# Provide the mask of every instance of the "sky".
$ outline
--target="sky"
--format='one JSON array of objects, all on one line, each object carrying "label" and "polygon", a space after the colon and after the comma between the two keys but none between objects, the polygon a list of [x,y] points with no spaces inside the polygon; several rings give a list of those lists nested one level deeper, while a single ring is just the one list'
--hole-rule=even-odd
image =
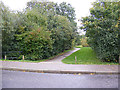
[{"label": "sky", "polygon": [[[77,21],[80,19],[82,18],[80,17],[84,17],[89,15],[89,10],[92,6],[91,3],[97,0],[47,0],[49,1],[58,2],[56,3],[66,2],[71,4],[73,8],[74,6],[76,15],[77,20],[76,18],[77,24],[79,26],[80,26],[80,22]],[[30,0],[0,0],[1,1],[8,7],[12,10],[17,10],[21,11],[25,8],[28,1],[32,1]]]}]

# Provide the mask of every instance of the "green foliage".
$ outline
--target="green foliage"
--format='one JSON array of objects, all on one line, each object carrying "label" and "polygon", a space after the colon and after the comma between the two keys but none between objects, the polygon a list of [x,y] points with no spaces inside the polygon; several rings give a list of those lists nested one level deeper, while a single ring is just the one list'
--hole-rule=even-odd
[{"label": "green foliage", "polygon": [[52,42],[50,38],[50,32],[44,31],[44,28],[40,27],[40,28],[30,31],[27,31],[21,34],[15,36],[17,36],[17,41],[18,39],[20,43],[19,43],[21,46],[21,51],[23,51],[23,53],[21,54],[25,55],[25,59],[32,60],[38,60],[47,58],[51,56],[50,54],[52,49]]},{"label": "green foliage", "polygon": [[[71,11],[72,13],[73,8],[69,5],[69,8],[66,9],[66,8],[65,8],[67,11],[65,11],[57,13],[59,8],[59,10],[61,9],[60,6],[63,6],[61,4],[59,5],[52,2],[28,2],[28,6],[27,9],[30,8],[28,9],[35,11],[32,9],[37,9],[40,14],[42,13],[42,15],[43,15],[47,18],[46,22],[47,20],[47,25],[44,26],[47,26],[47,31],[48,29],[51,33],[50,38],[51,38],[53,42],[52,47],[53,47],[52,54],[53,55],[55,55],[64,51],[65,50],[71,49],[74,45],[75,37],[75,33],[76,35],[75,29],[76,25],[74,24],[73,26],[73,23],[75,23],[72,18],[70,23],[70,19],[66,16],[71,16],[68,14],[70,14],[69,12]],[[65,15],[61,14],[63,13],[66,12],[68,13]],[[66,2],[64,5],[67,6]],[[71,9],[69,10],[67,10],[67,9]]]},{"label": "green foliage", "polygon": [[34,8],[31,10],[27,9],[25,13],[26,13],[24,17],[27,17],[23,19],[25,20],[23,21],[27,21],[20,24],[19,25],[16,35],[15,34],[17,42],[19,42],[20,49],[18,49],[24,53],[21,54],[25,55],[25,59],[30,60],[36,60],[45,59],[51,56],[52,48],[52,41],[50,37],[51,33],[51,32],[47,30],[47,17],[43,15],[39,12],[38,11],[38,10]]},{"label": "green foliage", "polygon": [[15,43],[14,40],[14,35],[16,31],[14,28],[15,28],[14,25],[15,27],[16,19],[16,15],[6,7],[4,5],[1,1],[0,4],[0,19],[1,17],[0,23],[0,27],[2,31],[2,47],[3,45],[2,49],[3,53],[5,51],[9,51],[15,49],[16,49]]},{"label": "green foliage", "polygon": [[88,42],[87,44],[87,40],[88,38],[84,36],[84,37],[81,38],[81,45],[84,47],[89,47]]},{"label": "green foliage", "polygon": [[81,45],[81,38],[84,36],[77,34],[76,37],[75,41],[75,45],[78,45],[76,46]]},{"label": "green foliage", "polygon": [[67,3],[69,4],[65,3],[67,2],[64,2],[60,3],[60,4],[56,6],[56,14],[67,17],[67,18],[69,21],[70,23],[71,21],[71,25],[70,25],[73,31],[74,32],[72,36],[75,37],[76,37],[75,40],[77,37],[78,33],[77,32],[77,23],[75,21],[76,17],[75,10],[71,5],[72,4]]},{"label": "green foliage", "polygon": [[120,45],[119,40],[119,28],[117,27],[116,26],[118,22],[119,16],[118,18],[119,14],[119,7],[118,2],[105,2],[95,1],[97,2],[93,3],[93,8],[90,9],[90,11],[91,15],[87,17],[84,17],[82,20],[83,27],[80,27],[86,31],[86,35],[88,38],[89,44],[95,51],[98,57],[102,60],[109,61],[113,61],[118,60],[119,52],[120,54],[119,45]]},{"label": "green foliage", "polygon": [[66,16],[71,22],[75,20],[75,10],[74,9],[71,5],[66,3],[67,2],[63,2],[59,4],[56,8],[57,9],[56,12],[58,15]]},{"label": "green foliage", "polygon": [[57,54],[64,51],[65,50],[71,49],[73,46],[72,41],[73,43],[74,38],[72,38],[73,36],[72,37],[73,32],[71,27],[70,24],[71,24],[66,17],[57,15],[55,16],[54,16],[52,20],[54,20],[55,21],[53,25],[54,26],[51,31],[52,33],[51,37],[52,39],[53,41],[54,39],[53,48],[53,55],[56,54]]},{"label": "green foliage", "polygon": [[[75,16],[74,8],[69,4],[67,5],[66,3],[58,5],[57,3],[49,2],[45,2],[31,1],[27,3],[27,5],[26,9],[22,12],[18,12],[14,13],[5,7],[5,8],[2,12],[2,17],[3,23],[2,21],[3,33],[3,51],[22,51],[22,54],[20,55],[24,55],[26,60],[38,60],[45,59],[52,56],[56,55],[66,50],[70,49],[74,46],[75,40],[76,34],[77,36],[76,29],[77,29],[76,24],[74,20]],[[59,13],[58,14],[58,9],[61,10],[62,10],[61,6],[63,6],[67,7],[63,9],[66,10]],[[62,13],[66,13],[67,14],[62,14]]]}]

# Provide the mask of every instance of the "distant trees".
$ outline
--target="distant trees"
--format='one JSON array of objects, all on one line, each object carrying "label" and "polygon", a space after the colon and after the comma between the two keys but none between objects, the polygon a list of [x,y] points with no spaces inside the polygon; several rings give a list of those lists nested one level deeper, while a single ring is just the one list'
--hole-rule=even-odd
[{"label": "distant trees", "polygon": [[2,41],[3,49],[2,47],[3,51],[9,51],[13,49],[14,48],[16,47],[14,45],[16,44],[13,42],[14,38],[14,35],[16,30],[14,29],[15,27],[14,28],[16,20],[16,15],[10,11],[7,7],[6,8],[2,2],[0,4],[0,19],[1,17],[0,22],[0,27],[2,31]]},{"label": "distant trees", "polygon": [[86,35],[88,38],[88,42],[89,44],[94,50],[97,54],[98,56],[101,60],[110,61],[118,61],[118,56],[119,58],[120,51],[119,47],[120,45],[119,40],[120,42],[120,38],[118,37],[120,33],[119,33],[120,31],[118,27],[118,21],[120,17],[119,18],[120,14],[119,9],[120,7],[119,2],[105,2],[97,1],[93,3],[93,8],[90,9],[90,11],[91,15],[87,17],[82,18],[82,21],[81,19],[83,26],[80,28],[86,31]]},{"label": "distant trees", "polygon": [[[3,21],[1,25],[2,26],[3,38],[2,43],[3,41],[3,51],[22,51],[22,54],[25,55],[25,59],[34,60],[46,59],[47,58],[69,49],[70,49],[74,46],[77,34],[77,27],[75,21],[75,13],[74,9],[70,4],[62,3],[59,6],[57,3],[49,2],[39,2],[35,1],[33,2],[31,1],[27,3],[27,6],[24,12],[20,12],[14,13],[12,12],[4,6],[3,3],[0,4],[0,7],[4,7],[4,9],[0,11],[2,11],[3,17],[1,14]],[[63,9],[62,7],[64,6],[64,10],[61,9]]]}]

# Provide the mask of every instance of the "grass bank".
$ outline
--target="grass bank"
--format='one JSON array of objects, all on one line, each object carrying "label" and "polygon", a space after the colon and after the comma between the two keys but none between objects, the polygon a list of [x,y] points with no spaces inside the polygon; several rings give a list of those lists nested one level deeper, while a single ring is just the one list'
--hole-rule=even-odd
[{"label": "grass bank", "polygon": [[76,48],[80,48],[84,46],[81,45],[77,45],[79,46],[76,46]]},{"label": "grass bank", "polygon": [[[103,64],[108,65],[118,65],[118,63],[114,62],[103,62],[96,57],[96,55],[93,50],[89,47],[81,47],[81,49],[74,53],[62,60],[63,63],[70,64],[87,64],[85,65],[92,64],[96,64],[105,65]],[[75,55],[77,58],[77,63],[75,63]]]}]

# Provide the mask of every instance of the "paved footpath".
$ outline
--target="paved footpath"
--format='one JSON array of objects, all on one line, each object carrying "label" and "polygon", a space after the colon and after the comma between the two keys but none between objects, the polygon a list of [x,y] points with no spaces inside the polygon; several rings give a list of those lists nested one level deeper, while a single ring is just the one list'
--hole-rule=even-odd
[{"label": "paved footpath", "polygon": [[90,74],[88,73],[104,74],[118,74],[118,65],[80,65],[66,64],[62,63],[61,60],[70,55],[78,50],[79,50],[79,48],[75,48],[75,49],[64,54],[56,57],[54,59],[45,61],[43,62],[36,63],[24,62],[7,61],[0,61],[1,64],[2,62],[2,69],[5,70],[17,70],[22,71],[37,72],[53,73],[79,73],[88,74],[86,73]]}]

